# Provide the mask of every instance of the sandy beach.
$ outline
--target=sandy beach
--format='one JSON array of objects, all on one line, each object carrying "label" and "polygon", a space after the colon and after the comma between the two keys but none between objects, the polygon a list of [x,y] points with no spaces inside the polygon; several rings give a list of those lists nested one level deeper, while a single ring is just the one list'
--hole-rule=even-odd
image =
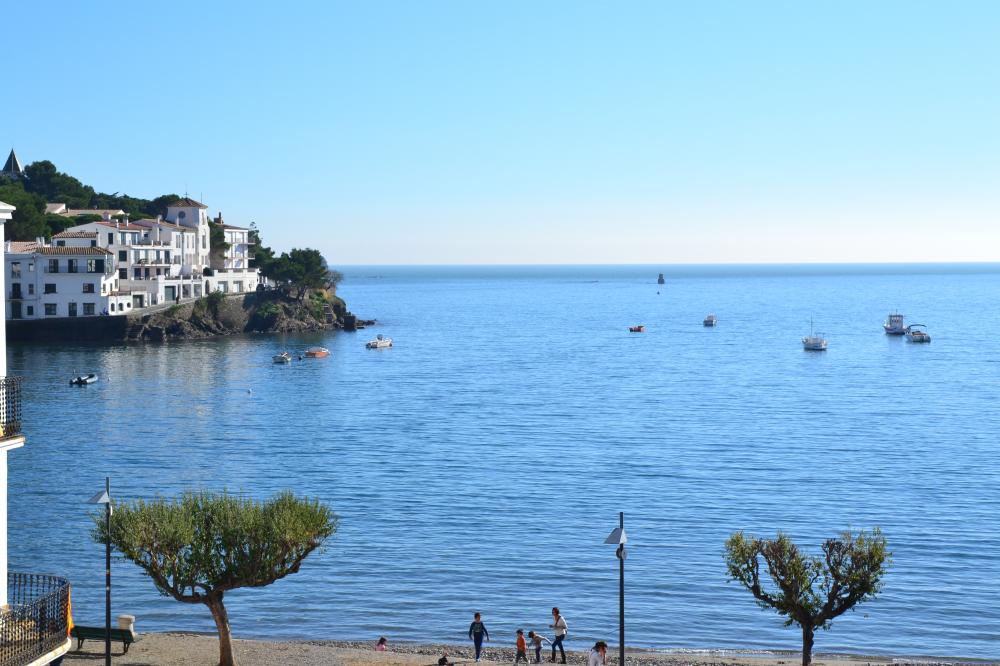
[{"label": "sandy beach", "polygon": [[[462,664],[474,663],[470,645],[454,646],[430,644],[390,644],[390,651],[380,653],[373,650],[371,644],[340,641],[266,641],[235,639],[234,648],[238,663],[244,666],[280,666],[296,664],[328,664],[340,666],[435,666],[443,651],[447,649],[450,660]],[[119,666],[213,666],[218,663],[218,638],[213,635],[181,633],[147,633],[123,655],[120,642],[113,644],[113,663]],[[795,666],[800,663],[800,655],[793,653],[763,657],[747,656],[725,656],[713,653],[665,654],[646,651],[630,651],[627,655],[627,662],[636,666]],[[1000,663],[957,659],[869,657],[815,654],[813,661],[814,666],[866,666],[889,664],[893,666],[972,663],[980,665]],[[97,664],[103,657],[103,643],[88,641],[83,651],[72,650],[63,663],[70,665]],[[512,648],[489,645],[484,653],[484,663],[511,664],[515,656]],[[572,664],[586,664],[587,651],[567,651],[568,662]],[[608,664],[618,664],[617,652],[608,651]],[[547,655],[543,652],[543,663],[548,663]]]}]

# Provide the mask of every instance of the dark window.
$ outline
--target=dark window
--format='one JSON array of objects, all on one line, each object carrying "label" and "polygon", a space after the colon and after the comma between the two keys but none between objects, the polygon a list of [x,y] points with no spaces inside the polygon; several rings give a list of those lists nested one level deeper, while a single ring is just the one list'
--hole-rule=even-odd
[{"label": "dark window", "polygon": [[44,294],[52,294],[56,293],[56,283],[44,283]]},{"label": "dark window", "polygon": [[22,297],[21,283],[11,283],[11,299],[21,299]]},{"label": "dark window", "polygon": [[95,313],[95,303],[83,303],[83,312],[84,316],[93,316]]},{"label": "dark window", "polygon": [[34,316],[34,310],[33,306],[29,305],[27,306],[26,307],[26,316],[30,316],[28,317]]},{"label": "dark window", "polygon": [[78,272],[77,269],[78,260],[74,259],[67,259],[67,269],[69,273],[74,273]]},{"label": "dark window", "polygon": [[35,291],[35,286],[33,283],[29,283],[28,286],[28,294],[30,295],[34,295]]},{"label": "dark window", "polygon": [[65,247],[66,245],[65,241],[61,240],[59,240],[56,242],[56,246],[59,247]]},{"label": "dark window", "polygon": [[57,304],[44,304],[44,310],[46,316],[55,316],[57,313]]},{"label": "dark window", "polygon": [[68,316],[73,317],[77,316],[77,302],[70,302],[68,305]]},{"label": "dark window", "polygon": [[118,272],[120,280],[121,279],[127,279],[127,269],[125,268],[120,268]]},{"label": "dark window", "polygon": [[48,272],[53,273],[59,273],[59,263],[58,259],[49,259],[48,262]]},{"label": "dark window", "polygon": [[90,243],[90,247],[96,247],[97,245],[97,241],[95,240],[91,240]]},{"label": "dark window", "polygon": [[122,262],[126,262],[128,257],[128,252],[125,250],[121,250],[118,254],[118,259]]},{"label": "dark window", "polygon": [[103,273],[104,271],[105,262],[104,259],[87,259],[87,273]]},{"label": "dark window", "polygon": [[95,283],[83,283],[83,293],[95,293]]},{"label": "dark window", "polygon": [[108,245],[113,245],[114,243],[114,233],[110,231],[107,235],[108,239]]},{"label": "dark window", "polygon": [[21,266],[20,262],[11,262],[11,277],[16,278],[20,278],[21,272]]}]

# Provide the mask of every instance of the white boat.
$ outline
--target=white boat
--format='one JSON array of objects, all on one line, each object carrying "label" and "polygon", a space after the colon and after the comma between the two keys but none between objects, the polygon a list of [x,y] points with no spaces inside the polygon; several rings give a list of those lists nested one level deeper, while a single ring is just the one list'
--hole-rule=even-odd
[{"label": "white boat", "polygon": [[889,335],[905,335],[908,329],[904,323],[904,315],[897,313],[890,313],[883,325],[885,333]]},{"label": "white boat", "polygon": [[369,341],[365,344],[367,349],[375,349],[388,348],[393,346],[392,338],[385,337],[381,334],[378,334],[375,339]]},{"label": "white boat", "polygon": [[80,386],[87,385],[94,383],[98,380],[98,376],[94,373],[90,373],[86,375],[82,375],[70,380],[70,385],[76,385]]},{"label": "white boat", "polygon": [[703,326],[708,327],[713,327],[716,325],[717,321],[716,315],[710,313],[703,321]]},{"label": "white boat", "polygon": [[273,363],[290,363],[292,360],[290,353],[285,351],[273,356]]},{"label": "white boat", "polygon": [[906,331],[905,334],[909,342],[918,343],[929,343],[931,340],[931,336],[924,330],[924,325],[920,324],[913,324],[906,327]]},{"label": "white boat", "polygon": [[802,338],[802,342],[804,350],[809,351],[823,351],[827,350],[827,341],[823,333],[819,332],[813,332],[813,323],[810,319],[810,335]]}]

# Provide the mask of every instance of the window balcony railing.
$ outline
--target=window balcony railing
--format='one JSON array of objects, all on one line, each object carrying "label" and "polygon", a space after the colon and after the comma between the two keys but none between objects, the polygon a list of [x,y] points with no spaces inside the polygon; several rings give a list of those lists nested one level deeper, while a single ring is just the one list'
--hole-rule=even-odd
[{"label": "window balcony railing", "polygon": [[[8,377],[0,379],[0,433],[3,439],[9,439],[21,435],[22,395],[21,389],[23,378],[19,377]],[[4,663],[1,659],[0,664]]]},{"label": "window balcony railing", "polygon": [[68,648],[68,629],[70,582],[63,578],[46,575],[9,572],[7,577],[9,610],[0,610],[0,664],[7,666],[24,666],[64,646]]}]

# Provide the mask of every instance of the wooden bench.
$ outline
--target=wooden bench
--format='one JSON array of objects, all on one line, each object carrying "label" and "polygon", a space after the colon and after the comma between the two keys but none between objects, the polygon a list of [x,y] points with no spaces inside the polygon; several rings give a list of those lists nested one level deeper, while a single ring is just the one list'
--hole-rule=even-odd
[{"label": "wooden bench", "polygon": [[[85,640],[105,641],[106,635],[106,629],[103,627],[93,627],[78,625],[74,625],[71,631],[71,636],[78,640],[77,650],[81,650]],[[137,636],[130,630],[117,628],[111,628],[110,635],[112,641],[119,641],[123,643],[124,649],[123,653],[127,653],[129,646],[137,640]]]}]

